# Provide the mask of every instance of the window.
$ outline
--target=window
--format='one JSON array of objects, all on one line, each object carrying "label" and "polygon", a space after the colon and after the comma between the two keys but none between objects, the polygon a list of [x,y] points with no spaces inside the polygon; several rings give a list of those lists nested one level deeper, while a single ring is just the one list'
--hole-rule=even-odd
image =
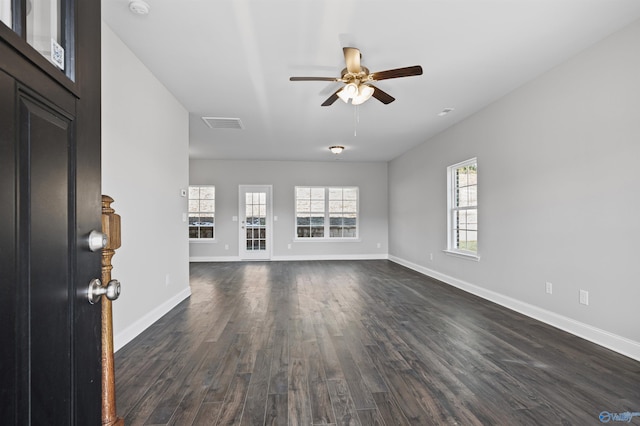
[{"label": "window", "polygon": [[447,168],[448,178],[448,251],[473,257],[477,257],[478,249],[478,208],[477,185],[477,159],[474,158]]},{"label": "window", "polygon": [[215,186],[189,186],[189,238],[194,239],[213,239],[215,236],[215,228],[214,224],[215,212]]},{"label": "window", "polygon": [[357,222],[358,218],[358,187],[295,187],[296,207],[296,237],[301,239],[312,238],[357,238],[358,234]]}]

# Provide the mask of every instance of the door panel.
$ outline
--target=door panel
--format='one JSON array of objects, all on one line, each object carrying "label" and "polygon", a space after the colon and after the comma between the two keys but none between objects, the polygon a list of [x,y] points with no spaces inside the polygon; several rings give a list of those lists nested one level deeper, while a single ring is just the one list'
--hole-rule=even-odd
[{"label": "door panel", "polygon": [[[73,206],[69,191],[74,187],[69,165],[72,136],[72,122],[60,111],[40,103],[20,92],[18,121],[20,125],[19,147],[21,168],[19,172],[21,188],[20,217],[31,219],[20,228],[20,241],[29,243],[21,246],[19,263],[21,272],[19,288],[23,314],[19,323],[20,334],[23,340],[19,350],[20,369],[22,380],[21,393],[28,393],[19,399],[24,404],[31,399],[31,421],[36,424],[45,424],[54,418],[62,424],[71,424],[71,386],[72,368],[71,349],[72,331],[70,327],[73,307],[71,293],[71,265],[73,237],[70,227]],[[22,412],[27,411],[28,407],[22,407]],[[55,393],[48,390],[55,389]]]},{"label": "door panel", "polygon": [[[100,6],[98,0],[82,0],[73,7],[77,40],[65,39],[74,48],[67,51],[77,78],[73,81],[66,75],[47,61],[21,37],[22,31],[14,32],[0,23],[0,214],[0,423],[8,425],[51,424],[99,425],[101,404],[101,304],[90,305],[87,300],[87,287],[91,279],[100,277],[100,252],[89,252],[86,238],[92,229],[101,230],[100,89]],[[28,2],[12,2],[23,9]],[[14,28],[19,29],[25,26],[15,22]]]},{"label": "door panel", "polygon": [[248,260],[268,260],[271,256],[272,235],[271,216],[271,186],[264,185],[260,186],[254,186],[240,185],[240,239],[239,243],[240,249],[240,258]]}]

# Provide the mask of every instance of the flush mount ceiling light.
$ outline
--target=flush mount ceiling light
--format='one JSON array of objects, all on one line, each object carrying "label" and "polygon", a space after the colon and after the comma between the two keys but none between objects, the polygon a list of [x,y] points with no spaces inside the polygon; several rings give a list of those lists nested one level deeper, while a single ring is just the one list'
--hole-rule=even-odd
[{"label": "flush mount ceiling light", "polygon": [[329,147],[329,150],[334,154],[339,154],[343,152],[344,148],[344,146],[334,145],[336,146],[333,146]]},{"label": "flush mount ceiling light", "polygon": [[149,4],[142,0],[131,0],[129,3],[129,7],[130,11],[136,14],[141,15],[146,15],[150,12],[150,8]]}]

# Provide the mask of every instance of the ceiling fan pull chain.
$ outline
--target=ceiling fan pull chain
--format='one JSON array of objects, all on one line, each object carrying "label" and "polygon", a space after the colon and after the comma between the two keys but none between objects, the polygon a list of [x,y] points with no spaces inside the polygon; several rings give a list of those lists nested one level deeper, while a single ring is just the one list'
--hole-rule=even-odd
[{"label": "ceiling fan pull chain", "polygon": [[354,137],[357,136],[357,126],[359,122],[359,110],[358,105],[355,105],[354,108]]}]

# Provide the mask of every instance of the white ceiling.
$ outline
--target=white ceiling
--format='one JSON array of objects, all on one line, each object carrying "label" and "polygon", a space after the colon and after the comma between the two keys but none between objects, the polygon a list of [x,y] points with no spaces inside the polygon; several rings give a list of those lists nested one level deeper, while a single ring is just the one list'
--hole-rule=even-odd
[{"label": "white ceiling", "polygon": [[[278,0],[146,0],[152,11],[146,16],[133,15],[128,8],[129,0],[102,0],[103,19],[190,113],[190,157],[212,159],[386,161],[394,158],[619,29],[640,18],[640,0]],[[344,67],[343,46],[358,47],[362,53],[362,62],[371,72],[421,64],[424,75],[381,81],[375,85],[397,99],[387,106],[372,98],[357,109],[338,100],[330,107],[319,106],[341,83],[288,81],[290,76],[315,76],[338,77]],[[210,129],[200,117],[240,118],[245,129]],[[328,151],[329,145],[345,145],[346,151],[338,157]],[[456,109],[442,118],[436,114],[448,106]]]}]

